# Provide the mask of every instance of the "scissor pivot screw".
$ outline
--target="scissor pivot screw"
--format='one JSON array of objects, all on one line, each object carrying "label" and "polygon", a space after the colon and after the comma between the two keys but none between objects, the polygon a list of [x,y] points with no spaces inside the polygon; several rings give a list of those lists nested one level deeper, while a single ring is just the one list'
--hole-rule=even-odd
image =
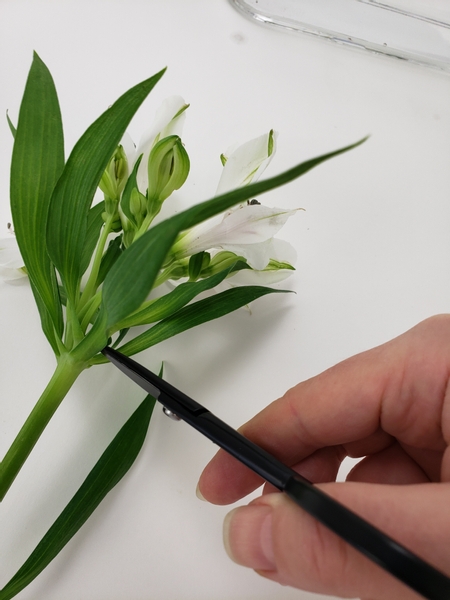
[{"label": "scissor pivot screw", "polygon": [[180,421],[181,419],[177,415],[167,408],[166,407],[162,407],[164,408],[162,409],[165,415],[175,421]]}]

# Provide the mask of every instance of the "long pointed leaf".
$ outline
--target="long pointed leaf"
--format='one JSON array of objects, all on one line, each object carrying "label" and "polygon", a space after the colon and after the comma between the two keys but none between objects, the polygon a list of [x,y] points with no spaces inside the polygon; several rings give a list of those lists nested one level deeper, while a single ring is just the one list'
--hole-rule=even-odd
[{"label": "long pointed leaf", "polygon": [[[42,298],[35,286],[33,279],[30,278],[30,285],[40,317],[42,329],[56,356],[59,356],[60,352],[60,346],[58,343],[58,337],[60,340],[62,331],[58,334],[56,330],[54,322],[42,299]],[[64,301],[60,298],[61,305]]]},{"label": "long pointed leaf", "polygon": [[13,138],[15,138],[16,134],[16,128],[12,122],[7,111],[6,114],[7,122]]},{"label": "long pointed leaf", "polygon": [[118,329],[128,328],[139,325],[151,324],[164,319],[182,308],[195,297],[201,293],[217,286],[224,280],[233,268],[231,267],[200,281],[182,283],[169,293],[161,297],[156,299],[147,307],[135,313],[118,325]]},{"label": "long pointed leaf", "polygon": [[135,460],[143,444],[155,403],[155,398],[147,396],[121,429],[109,445],[74,496],[50,528],[29,557],[19,570],[0,592],[0,600],[9,600],[15,596],[43,571],[82,526],[112,488],[117,484],[130,468]]},{"label": "long pointed leaf", "polygon": [[87,228],[87,215],[100,179],[113,153],[120,141],[133,115],[164,73],[164,69],[147,80],[135,86],[123,95],[91,125],[76,144],[68,160],[52,196],[48,222],[48,245],[49,253],[61,276],[70,301],[75,302],[81,275],[81,263]]},{"label": "long pointed leaf", "polygon": [[64,166],[62,120],[56,90],[50,73],[39,57],[35,54],[27,81],[20,110],[12,157],[11,172],[11,209],[18,245],[33,287],[45,334],[54,348],[55,330],[57,335],[61,335],[63,326],[61,304],[54,269],[47,253],[46,242],[46,230],[49,204],[52,192]]},{"label": "long pointed leaf", "polygon": [[140,307],[145,300],[152,287],[167,254],[179,233],[241,202],[294,180],[321,163],[360,145],[365,139],[349,146],[304,162],[272,178],[243,187],[213,198],[184,211],[158,224],[143,235],[123,253],[106,277],[103,290],[103,307],[106,312],[107,327],[112,330],[114,326]]},{"label": "long pointed leaf", "polygon": [[[161,342],[180,333],[211,320],[219,318],[236,310],[265,295],[273,293],[286,293],[286,290],[278,290],[261,286],[243,286],[227,290],[216,295],[199,301],[183,308],[174,314],[158,323],[118,349],[125,354],[130,356]],[[101,358],[97,362],[103,362]]]}]

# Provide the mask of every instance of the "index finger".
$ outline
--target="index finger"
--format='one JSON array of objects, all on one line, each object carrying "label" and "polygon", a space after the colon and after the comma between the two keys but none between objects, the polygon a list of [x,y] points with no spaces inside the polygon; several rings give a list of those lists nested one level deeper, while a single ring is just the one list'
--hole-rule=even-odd
[{"label": "index finger", "polygon": [[[450,316],[444,315],[427,320],[390,342],[346,360],[321,374],[294,387],[280,399],[272,403],[240,429],[244,435],[290,466],[297,464],[320,449],[340,445],[348,455],[362,456],[380,451],[392,442],[393,438],[408,446],[428,450],[443,451],[450,436],[449,424],[441,422],[450,368]],[[200,493],[208,500],[219,504],[232,502],[260,486],[261,480],[223,451],[219,451],[203,472],[199,484]]]}]

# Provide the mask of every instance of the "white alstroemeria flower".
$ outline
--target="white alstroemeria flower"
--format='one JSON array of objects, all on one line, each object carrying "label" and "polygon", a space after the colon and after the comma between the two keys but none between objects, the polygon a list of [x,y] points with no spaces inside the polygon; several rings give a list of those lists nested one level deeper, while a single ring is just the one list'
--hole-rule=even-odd
[{"label": "white alstroemeria flower", "polygon": [[188,106],[181,96],[173,96],[164,100],[156,113],[154,121],[150,128],[144,133],[135,152],[133,160],[130,160],[130,164],[134,164],[139,157],[143,155],[137,175],[137,182],[140,191],[145,194],[148,185],[147,178],[147,165],[150,152],[153,147],[159,140],[172,135],[176,135],[181,136]]},{"label": "white alstroemeria flower", "polygon": [[19,248],[15,237],[11,236],[0,240],[0,277],[6,281],[13,281],[27,276],[24,270],[24,265],[23,260],[20,254]]},{"label": "white alstroemeria flower", "polygon": [[211,226],[207,223],[195,227],[184,235],[174,246],[172,250],[175,258],[179,259],[187,257],[202,251],[213,249],[227,250],[245,258],[253,269],[262,270],[266,267],[276,251],[273,237],[285,223],[289,217],[296,213],[296,210],[291,210],[267,207],[259,205],[242,205],[236,210],[226,212],[220,223]]},{"label": "white alstroemeria flower", "polygon": [[275,154],[277,133],[272,130],[267,134],[265,134],[236,147],[231,148],[221,156],[224,166],[217,190],[216,195],[222,194],[237,188],[245,186],[258,179],[263,172],[267,167]]},{"label": "white alstroemeria flower", "polygon": [[[172,250],[175,260],[185,258],[200,252],[214,249],[230,251],[246,259],[250,267],[258,271],[264,270],[272,259],[292,265],[296,256],[291,244],[274,239],[274,236],[296,210],[272,208],[257,204],[242,204],[228,211],[223,215],[212,219],[195,227],[183,235],[174,246]],[[271,161],[276,149],[276,133],[270,132],[249,141],[229,152],[228,156],[222,155],[224,166],[217,190],[218,195],[237,188],[245,186],[258,179]]]}]

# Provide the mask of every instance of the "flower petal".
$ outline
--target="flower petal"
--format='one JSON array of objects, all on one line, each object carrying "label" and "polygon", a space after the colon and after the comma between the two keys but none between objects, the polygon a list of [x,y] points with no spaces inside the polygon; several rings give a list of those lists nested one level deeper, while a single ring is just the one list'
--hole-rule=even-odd
[{"label": "flower petal", "polygon": [[225,153],[226,161],[219,183],[216,194],[218,195],[248,184],[258,179],[270,162],[276,150],[276,132],[270,132],[247,142],[241,145],[231,152],[228,157]]},{"label": "flower petal", "polygon": [[297,253],[294,247],[288,242],[284,240],[276,238],[272,238],[272,246],[270,259],[276,261],[280,263],[287,263],[293,266],[297,263]]},{"label": "flower petal", "polygon": [[19,248],[15,237],[11,236],[0,240],[0,277],[6,281],[10,281],[15,279],[19,279],[27,276],[23,270],[24,264],[23,260],[20,254]]},{"label": "flower petal", "polygon": [[208,228],[205,224],[195,227],[180,239],[173,247],[174,256],[178,259],[183,258],[199,252],[216,248],[228,249],[234,252],[236,247],[240,248],[236,253],[245,256],[251,266],[257,269],[263,269],[274,256],[270,256],[269,247],[272,251],[273,246],[265,244],[278,232],[290,216],[296,213],[296,210],[272,208],[261,205],[245,205],[232,212],[227,212],[220,223]]},{"label": "flower petal", "polygon": [[296,263],[296,253],[294,249],[287,241],[271,238],[263,242],[252,244],[229,244],[225,243],[221,245],[221,248],[235,253],[236,255],[244,257],[252,268],[259,271],[264,270],[269,265],[269,261],[273,260],[280,263],[286,263],[292,266]]},{"label": "flower petal", "polygon": [[16,238],[12,235],[11,237],[0,239],[0,264],[1,266],[16,262],[19,263],[19,267],[24,265],[20,252]]},{"label": "flower petal", "polygon": [[207,232],[203,233],[203,244],[209,244],[209,248],[224,244],[253,244],[263,242],[274,236],[281,228],[285,223],[289,217],[295,214],[295,210],[272,208],[261,205],[246,205],[235,211],[226,213],[220,224],[213,227]]},{"label": "flower petal", "polygon": [[237,272],[225,281],[231,286],[250,285],[271,285],[283,281],[292,275],[293,271],[286,269],[274,271],[242,270]]},{"label": "flower petal", "polygon": [[7,282],[12,281],[19,280],[27,277],[27,274],[19,268],[11,268],[1,265],[0,266],[0,279]]},{"label": "flower petal", "polygon": [[259,243],[247,244],[232,244],[224,243],[219,247],[225,250],[231,251],[240,256],[242,256],[253,269],[258,270],[263,270],[268,264],[271,258],[272,240],[270,239]]}]

